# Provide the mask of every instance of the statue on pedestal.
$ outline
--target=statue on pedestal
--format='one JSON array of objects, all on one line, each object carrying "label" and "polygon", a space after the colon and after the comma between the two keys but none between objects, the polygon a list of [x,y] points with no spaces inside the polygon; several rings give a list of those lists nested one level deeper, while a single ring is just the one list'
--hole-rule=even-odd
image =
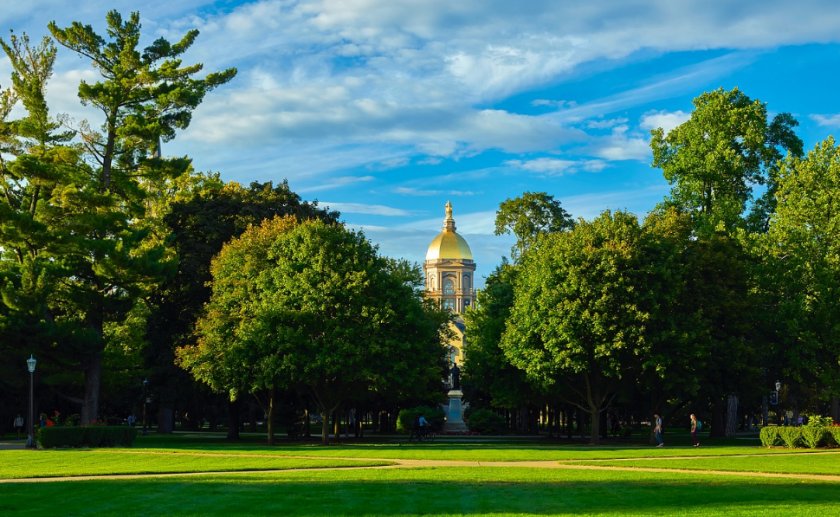
[{"label": "statue on pedestal", "polygon": [[450,389],[455,390],[460,390],[460,370],[457,364],[453,364],[452,368],[450,370]]}]

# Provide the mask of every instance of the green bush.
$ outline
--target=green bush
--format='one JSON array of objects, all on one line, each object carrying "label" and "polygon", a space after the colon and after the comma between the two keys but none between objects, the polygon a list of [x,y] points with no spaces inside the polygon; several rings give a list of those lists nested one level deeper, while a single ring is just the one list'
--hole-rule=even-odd
[{"label": "green bush", "polygon": [[466,422],[470,431],[482,434],[503,434],[508,431],[506,421],[504,417],[488,409],[477,409],[470,412],[467,422]]},{"label": "green bush", "polygon": [[779,434],[780,427],[774,426],[767,426],[762,428],[761,429],[759,435],[762,445],[766,447],[772,447],[781,444],[781,440]]},{"label": "green bush", "polygon": [[827,432],[829,436],[830,441],[833,441],[833,445],[840,447],[840,425],[836,425],[831,427],[827,428]]},{"label": "green bush", "polygon": [[66,426],[41,427],[37,434],[37,440],[40,447],[45,448],[68,447],[110,447],[117,446],[128,447],[132,445],[137,435],[137,429],[129,426],[86,426],[82,427]]},{"label": "green bush", "polygon": [[812,449],[826,443],[829,434],[825,427],[808,425],[800,428],[802,442],[808,447]]},{"label": "green bush", "polygon": [[802,435],[800,427],[786,427],[788,426],[779,428],[779,434],[782,441],[786,447],[791,448],[795,448],[799,446],[801,442]]},{"label": "green bush", "polygon": [[424,416],[434,430],[439,431],[442,429],[445,419],[444,411],[440,407],[420,406],[412,408],[407,408],[400,410],[397,419],[397,431],[404,433],[410,433],[416,420],[420,415]]}]

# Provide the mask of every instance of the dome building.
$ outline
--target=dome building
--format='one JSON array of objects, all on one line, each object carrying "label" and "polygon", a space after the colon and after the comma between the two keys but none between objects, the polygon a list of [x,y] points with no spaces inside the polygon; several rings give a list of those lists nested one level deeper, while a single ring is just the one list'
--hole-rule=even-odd
[{"label": "dome building", "polygon": [[426,296],[439,302],[441,306],[457,314],[462,314],[467,307],[475,303],[475,295],[473,279],[476,266],[469,246],[464,238],[456,232],[455,222],[452,216],[452,205],[448,201],[445,206],[445,217],[442,231],[433,239],[428,248],[424,265]]},{"label": "dome building", "polygon": [[456,314],[452,327],[454,336],[449,345],[450,364],[455,365],[462,363],[464,344],[464,321],[459,315],[464,313],[466,308],[475,304],[474,275],[476,267],[471,250],[465,239],[457,233],[451,203],[447,201],[442,231],[433,239],[428,247],[423,268],[425,275],[425,291],[426,297],[436,301],[440,306]]}]

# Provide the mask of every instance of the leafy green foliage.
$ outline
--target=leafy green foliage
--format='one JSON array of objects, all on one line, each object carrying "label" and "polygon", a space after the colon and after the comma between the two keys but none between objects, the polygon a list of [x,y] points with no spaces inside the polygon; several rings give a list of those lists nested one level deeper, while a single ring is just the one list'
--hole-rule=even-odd
[{"label": "leafy green foliage", "polygon": [[779,427],[779,436],[786,447],[791,448],[797,448],[802,442],[802,435],[800,427],[784,426],[786,427]]},{"label": "leafy green foliage", "polygon": [[54,426],[39,428],[37,436],[37,440],[40,447],[45,448],[70,447],[130,447],[133,443],[137,436],[137,428],[128,426]]},{"label": "leafy green foliage", "polygon": [[781,444],[780,430],[783,428],[776,426],[765,426],[760,429],[759,436],[761,442],[764,447],[772,447]]},{"label": "leafy green foliage", "polygon": [[405,433],[410,433],[414,427],[417,420],[421,414],[427,421],[432,429],[439,431],[443,428],[445,421],[445,412],[438,406],[417,406],[415,407],[401,409],[398,414],[396,427],[398,432]]},{"label": "leafy green foliage", "polygon": [[515,299],[501,344],[507,358],[532,379],[548,387],[561,383],[570,400],[591,415],[591,441],[598,441],[601,411],[606,410],[624,371],[646,353],[645,325],[649,317],[640,258],[641,229],[635,217],[625,212],[605,212],[592,222],[581,221],[569,232],[547,234],[522,257],[521,269],[514,285]]},{"label": "leafy green foliage", "polygon": [[532,245],[533,245],[541,234],[563,231],[570,229],[574,226],[574,221],[571,217],[561,206],[560,202],[544,192],[525,192],[521,196],[503,201],[497,210],[495,222],[495,234],[499,235],[513,233],[518,240],[510,252],[515,260]]},{"label": "leafy green foliage", "polygon": [[[45,95],[57,48],[47,39],[33,47],[25,35],[1,44],[12,64],[14,93],[2,94],[0,137],[4,157],[0,167],[0,289],[5,316],[0,315],[5,333],[29,334],[27,349],[38,351],[49,379],[52,374],[48,369],[81,371],[85,377],[83,393],[74,385],[67,395],[73,400],[82,400],[81,422],[90,423],[99,418],[103,364],[121,364],[106,356],[124,349],[116,340],[128,336],[134,341],[127,347],[135,352],[143,343],[141,318],[149,312],[141,306],[157,283],[172,270],[172,255],[165,247],[159,222],[164,206],[151,201],[184,185],[191,172],[188,158],[162,158],[160,144],[188,126],[192,112],[207,92],[233,78],[233,68],[197,79],[201,64],[182,66],[180,55],[191,45],[198,33],[192,30],[175,45],[161,38],[142,51],[137,48],[140,38],[139,13],[124,21],[115,10],[107,14],[108,38],[102,38],[90,26],[75,22],[65,30],[51,22],[50,29],[57,42],[89,60],[101,80],[79,84],[80,102],[98,108],[103,120],[97,131],[85,120],[72,132],[60,132],[58,123],[50,117]],[[13,100],[20,99],[26,113],[18,120],[7,122]]]},{"label": "leafy green foliage", "polygon": [[504,434],[508,432],[506,420],[503,416],[489,409],[477,409],[470,412],[468,416],[467,425],[471,432],[476,432],[482,434]]},{"label": "leafy green foliage", "polygon": [[[695,217],[697,228],[704,232],[712,232],[721,225],[723,229],[730,230],[743,225],[742,215],[752,197],[752,186],[765,184],[772,179],[771,171],[781,156],[780,148],[801,155],[802,143],[792,130],[798,123],[787,113],[779,114],[768,124],[766,105],[753,100],[737,89],[726,91],[721,88],[701,95],[693,100],[695,108],[689,120],[666,134],[660,127],[652,131],[653,166],[661,168],[666,179],[672,186],[669,203],[689,212]],[[769,213],[755,215],[759,225],[769,217]],[[763,206],[765,210],[773,207]]]},{"label": "leafy green foliage", "polygon": [[298,223],[293,218],[276,218],[250,229],[226,245],[212,263],[213,294],[197,327],[198,343],[180,348],[177,354],[181,365],[215,390],[229,392],[234,399],[241,392],[253,392],[281,387],[300,387],[311,395],[323,418],[322,440],[328,441],[328,420],[339,405],[367,393],[427,385],[442,378],[443,354],[439,335],[446,321],[442,313],[421,302],[416,286],[417,272],[408,279],[405,268],[377,256],[375,248],[359,233],[350,231],[340,225],[314,221]]},{"label": "leafy green foliage", "polygon": [[[775,350],[777,363],[784,365],[780,373],[799,389],[805,388],[819,400],[840,395],[840,344],[840,314],[837,310],[836,300],[840,299],[840,212],[837,192],[840,192],[840,150],[831,137],[812,149],[805,158],[787,158],[780,167],[777,196],[778,208],[771,221],[769,230],[757,247],[756,253],[760,253],[765,271],[766,292],[777,316],[774,328],[777,336]],[[804,391],[797,396],[807,397]]]},{"label": "leafy green foliage", "polygon": [[825,428],[821,426],[802,426],[800,429],[802,443],[811,449],[816,448],[827,441],[828,434]]},{"label": "leafy green foliage", "polygon": [[469,353],[465,355],[462,377],[463,391],[473,407],[484,406],[513,409],[524,405],[537,403],[542,397],[537,385],[529,381],[525,372],[511,365],[499,345],[514,301],[514,283],[518,269],[516,265],[502,264],[487,278],[484,289],[477,293],[477,303],[465,313],[466,333],[469,338]]}]

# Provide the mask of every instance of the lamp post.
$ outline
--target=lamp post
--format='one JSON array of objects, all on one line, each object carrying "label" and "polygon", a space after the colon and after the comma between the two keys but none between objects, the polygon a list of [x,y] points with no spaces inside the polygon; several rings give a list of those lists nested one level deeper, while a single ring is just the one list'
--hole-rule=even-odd
[{"label": "lamp post", "polygon": [[142,434],[145,435],[147,434],[147,403],[150,401],[147,397],[147,393],[148,379],[144,379],[142,383],[143,387],[143,425]]},{"label": "lamp post", "polygon": [[32,448],[35,446],[33,434],[34,422],[34,370],[35,372],[37,362],[33,355],[31,354],[29,359],[26,361],[28,370],[30,374],[29,414],[28,429],[28,436],[26,446],[28,448]]}]

